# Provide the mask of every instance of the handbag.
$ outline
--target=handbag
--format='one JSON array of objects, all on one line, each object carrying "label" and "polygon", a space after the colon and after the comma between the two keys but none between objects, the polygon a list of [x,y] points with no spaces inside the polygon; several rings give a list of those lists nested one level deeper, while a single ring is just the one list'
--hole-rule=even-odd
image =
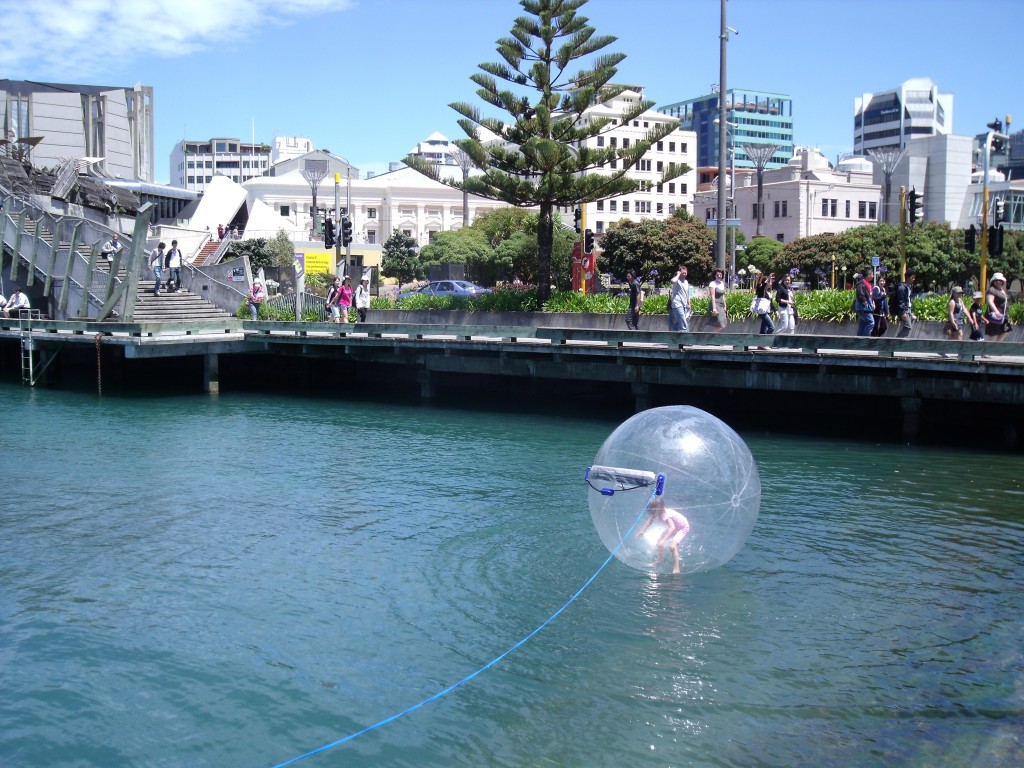
[{"label": "handbag", "polygon": [[752,314],[759,315],[764,315],[768,313],[771,304],[767,298],[762,298],[756,297],[752,300],[750,309]]}]

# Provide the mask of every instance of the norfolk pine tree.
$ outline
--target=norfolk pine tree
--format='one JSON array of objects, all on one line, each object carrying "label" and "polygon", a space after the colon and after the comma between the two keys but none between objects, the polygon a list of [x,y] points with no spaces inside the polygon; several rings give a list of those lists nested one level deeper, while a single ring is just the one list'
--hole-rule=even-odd
[{"label": "norfolk pine tree", "polygon": [[[616,127],[611,118],[586,118],[583,113],[594,104],[611,100],[628,88],[610,84],[626,54],[597,54],[617,39],[596,34],[588,19],[576,13],[587,0],[520,0],[527,14],[516,19],[508,37],[497,40],[497,51],[505,63],[484,63],[471,78],[482,101],[509,114],[507,121],[482,115],[478,109],[460,101],[449,105],[463,117],[458,122],[468,138],[454,141],[482,172],[459,181],[441,179],[436,167],[410,156],[404,162],[424,174],[458,189],[521,207],[539,207],[538,240],[538,299],[542,305],[550,296],[554,209],[561,206],[569,207],[635,191],[640,184],[626,175],[656,142],[672,132],[679,123],[665,122],[649,130],[643,139],[626,148],[590,146],[594,138]],[[653,102],[638,99],[617,117],[618,124],[626,124],[654,106]],[[671,180],[689,171],[687,165],[671,163],[655,184]],[[590,65],[569,73],[569,67],[590,56]],[[618,161],[614,171],[608,166],[612,160]]]}]

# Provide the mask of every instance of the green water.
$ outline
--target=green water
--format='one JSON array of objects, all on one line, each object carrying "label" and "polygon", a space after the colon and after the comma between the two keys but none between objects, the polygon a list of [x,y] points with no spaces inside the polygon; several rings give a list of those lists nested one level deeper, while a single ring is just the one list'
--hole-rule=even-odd
[{"label": "green water", "polygon": [[[591,524],[582,472],[618,422],[413,405],[268,396],[107,397],[0,385],[0,408],[8,436],[0,460],[0,766],[273,766],[358,732],[430,698],[492,661],[543,623],[599,569],[608,555]],[[746,547],[724,568],[691,577],[654,576],[613,562],[548,626],[500,662],[423,707],[299,762],[304,766],[1011,766],[1024,764],[1024,661],[1021,642],[1024,611],[1024,460],[1014,456],[743,434],[758,464],[764,490],[760,518]]]}]

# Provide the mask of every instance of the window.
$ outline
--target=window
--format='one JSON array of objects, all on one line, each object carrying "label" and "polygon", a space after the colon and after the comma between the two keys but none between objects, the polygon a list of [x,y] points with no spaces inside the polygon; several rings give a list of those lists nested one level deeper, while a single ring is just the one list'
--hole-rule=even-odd
[{"label": "window", "polygon": [[428,232],[428,241],[429,243],[433,243],[437,234],[437,231],[432,230]]},{"label": "window", "polygon": [[639,122],[638,120],[634,120],[633,122],[633,126],[635,127],[639,127]]},{"label": "window", "polygon": [[757,203],[752,204],[752,218],[757,219],[758,217],[758,207],[759,207]]},{"label": "window", "polygon": [[651,171],[651,161],[642,159],[638,162],[636,167],[638,171]]},{"label": "window", "polygon": [[679,150],[683,153],[687,153],[687,144],[685,143],[681,143],[681,150]]},{"label": "window", "polygon": [[612,212],[616,212],[617,208],[617,201],[613,200],[609,200],[609,211]]},{"label": "window", "polygon": [[829,200],[827,198],[823,198],[821,208],[821,217],[828,217],[829,204]]},{"label": "window", "polygon": [[405,229],[401,232],[407,237],[412,238],[413,235],[412,230],[406,229]]},{"label": "window", "polygon": [[669,142],[669,152],[673,152],[673,154],[676,150],[676,146],[675,142]]},{"label": "window", "polygon": [[776,240],[779,242],[784,242],[784,234],[780,233],[776,235]]},{"label": "window", "polygon": [[656,186],[656,191],[659,193],[663,192],[663,184],[659,182]]},{"label": "window", "polygon": [[605,145],[605,137],[603,136],[598,136],[597,139],[597,146],[600,147],[604,147]]},{"label": "window", "polygon": [[610,147],[614,147],[613,148],[617,146],[617,138],[613,136],[614,137],[610,137]]},{"label": "window", "polygon": [[659,214],[663,214],[664,212],[663,207],[663,203],[657,201],[656,206],[656,213]]},{"label": "window", "polygon": [[668,191],[670,195],[675,193],[675,183],[669,183],[668,187]]},{"label": "window", "polygon": [[669,215],[670,215],[674,214],[676,207],[676,205],[672,203],[669,203],[668,207],[668,211]]},{"label": "window", "polygon": [[868,218],[873,220],[877,219],[877,203],[873,202],[869,202],[869,211]]},{"label": "window", "polygon": [[617,169],[617,160],[611,160],[610,163],[610,168],[613,169]]},{"label": "window", "polygon": [[376,231],[371,229],[366,231],[367,238],[367,242],[371,244],[376,243]]},{"label": "window", "polygon": [[834,218],[838,217],[838,199],[830,199],[830,217]]},{"label": "window", "polygon": [[663,172],[664,168],[664,163],[661,161],[657,161],[656,166],[656,171],[660,173],[661,172]]},{"label": "window", "polygon": [[622,145],[623,148],[628,148],[631,141],[627,138],[623,138]]},{"label": "window", "polygon": [[367,211],[367,218],[371,219],[375,219],[377,216],[377,208],[369,208]]},{"label": "window", "polygon": [[864,201],[859,201],[858,206],[858,218],[865,219],[867,215],[867,203]]},{"label": "window", "polygon": [[190,184],[194,184],[195,182],[195,176],[188,176],[187,179],[187,183]]},{"label": "window", "polygon": [[851,216],[851,201],[846,199],[845,204],[845,218],[849,219]]},{"label": "window", "polygon": [[680,191],[683,195],[687,193],[687,184],[683,182],[680,186]]},{"label": "window", "polygon": [[195,167],[195,162],[190,160],[187,164],[187,168],[192,169],[196,168]]},{"label": "window", "polygon": [[604,200],[598,200],[596,203],[596,210],[600,212],[604,212]]},{"label": "window", "polygon": [[216,152],[227,152],[227,144],[224,142],[216,142],[215,148]]},{"label": "window", "polygon": [[624,200],[622,203],[622,212],[625,213],[629,213],[630,209],[630,204],[628,200]]},{"label": "window", "polygon": [[788,205],[787,201],[783,200],[784,201],[775,201],[774,206],[774,214],[776,218],[789,216],[787,211]]},{"label": "window", "polygon": [[282,205],[280,208],[280,212],[281,216],[285,217],[290,216],[290,205]]},{"label": "window", "polygon": [[600,234],[604,232],[604,221],[600,220],[595,222],[596,229],[596,233]]},{"label": "window", "polygon": [[664,142],[662,141],[658,141],[657,144],[657,150],[659,151],[663,151],[664,147]]}]

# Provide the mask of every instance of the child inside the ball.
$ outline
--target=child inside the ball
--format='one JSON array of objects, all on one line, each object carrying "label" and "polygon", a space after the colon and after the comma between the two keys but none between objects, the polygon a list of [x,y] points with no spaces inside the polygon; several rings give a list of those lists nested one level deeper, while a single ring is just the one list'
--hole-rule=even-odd
[{"label": "child inside the ball", "polygon": [[649,516],[636,535],[636,539],[641,539],[645,533],[656,520],[662,522],[666,528],[656,542],[657,556],[652,566],[658,566],[664,558],[664,548],[667,544],[673,556],[673,574],[680,574],[680,564],[679,545],[690,531],[690,524],[686,517],[678,510],[665,506],[663,497],[659,495],[652,500],[648,507]]}]

